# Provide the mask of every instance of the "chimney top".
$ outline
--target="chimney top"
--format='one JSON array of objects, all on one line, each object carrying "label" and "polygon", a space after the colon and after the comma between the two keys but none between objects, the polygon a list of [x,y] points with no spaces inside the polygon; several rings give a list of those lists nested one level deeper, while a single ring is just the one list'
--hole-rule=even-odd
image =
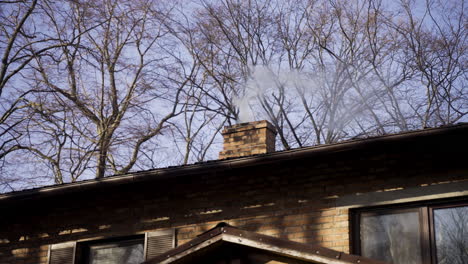
[{"label": "chimney top", "polygon": [[219,157],[221,159],[246,156],[275,152],[275,141],[276,131],[272,124],[265,120],[261,121],[258,121],[238,124],[224,128],[222,132],[223,138],[224,140],[223,151],[220,152]]}]

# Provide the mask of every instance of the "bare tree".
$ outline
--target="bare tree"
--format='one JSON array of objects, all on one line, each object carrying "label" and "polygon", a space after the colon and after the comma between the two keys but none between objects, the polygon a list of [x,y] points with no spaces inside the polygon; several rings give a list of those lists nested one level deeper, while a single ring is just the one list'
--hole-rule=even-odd
[{"label": "bare tree", "polygon": [[423,15],[416,15],[414,11],[415,4],[411,2],[403,2],[402,6],[405,16],[404,23],[395,23],[395,28],[404,38],[404,44],[412,61],[410,65],[418,74],[420,86],[425,87],[424,96],[419,96],[420,100],[416,99],[412,106],[415,110],[423,127],[450,124],[458,121],[467,115],[467,94],[466,90],[467,70],[467,31],[466,24],[467,16],[465,12],[465,1],[454,3],[448,3],[434,0],[427,0],[422,8],[424,12]]},{"label": "bare tree", "polygon": [[6,22],[2,26],[1,112],[0,133],[1,140],[0,159],[8,168],[18,161],[19,155],[42,168],[43,173],[59,183],[175,164],[184,164],[215,158],[220,147],[218,135],[223,126],[255,119],[268,119],[278,131],[277,144],[280,149],[288,149],[439,125],[444,125],[466,120],[468,105],[466,82],[466,19],[464,1],[449,4],[434,0],[424,2],[407,1],[391,4],[378,0],[347,1],[343,0],[276,0],[224,1],[192,0],[177,2],[165,7],[150,1],[125,1],[101,0],[58,3],[51,1],[18,1],[3,3],[1,14]]},{"label": "bare tree", "polygon": [[[24,107],[24,99],[32,90],[20,91],[13,91],[5,97],[4,88],[11,82],[12,78],[23,70],[33,58],[29,52],[30,43],[25,28],[25,23],[31,15],[36,7],[38,1],[32,1],[30,4],[26,3],[3,3],[3,7],[0,13],[0,18],[2,21],[0,44],[1,57],[0,80],[0,98],[1,102],[0,117],[0,137],[2,140],[0,143],[0,160],[3,164],[5,156],[17,148],[17,142],[21,134],[15,130],[16,126],[28,117],[12,120],[11,117],[15,112]],[[3,182],[8,183],[3,178]]]},{"label": "bare tree", "polygon": [[198,87],[192,84],[192,89],[188,89],[188,90],[183,101],[183,112],[179,119],[173,122],[171,127],[173,132],[172,136],[174,140],[174,144],[183,160],[177,163],[184,164],[184,165],[190,162],[200,162],[205,160],[210,149],[223,126],[225,122],[223,121],[219,122],[219,116],[212,112],[206,110],[202,105],[203,95],[204,91],[196,88]]},{"label": "bare tree", "polygon": [[[250,1],[246,2],[227,0],[220,3],[202,2],[201,15],[193,31],[200,33],[197,44],[201,61],[208,61],[205,74],[218,82],[213,82],[214,89],[209,94],[221,104],[228,105],[234,119],[239,120],[239,111],[242,107],[235,98],[247,98],[259,118],[268,118],[278,130],[279,140],[283,148],[335,142],[357,136],[367,136],[456,122],[466,115],[465,62],[466,30],[462,25],[464,19],[463,8],[450,20],[444,11],[437,19],[430,11],[435,9],[436,2],[427,2],[426,7],[430,21],[420,20],[414,27],[412,7],[401,4],[409,20],[402,22],[402,13],[394,6],[387,6],[380,0],[366,0],[350,3],[346,1]],[[417,89],[419,78],[432,87],[424,93]],[[427,38],[416,45],[407,39],[418,34]],[[422,55],[431,57],[431,67],[427,62],[418,64]],[[257,65],[266,69],[255,73]],[[257,91],[250,93],[252,85]]]},{"label": "bare tree", "polygon": [[[35,0],[31,1],[1,1],[0,20],[2,21],[0,29],[0,55],[1,59],[0,78],[0,169],[3,169],[6,164],[10,163],[6,156],[20,149],[20,142],[25,135],[19,128],[23,124],[28,121],[31,117],[25,109],[30,105],[30,100],[36,94],[42,92],[26,85],[24,81],[25,74],[30,71],[32,63],[36,57],[42,56],[49,51],[64,45],[64,43],[58,43],[53,39],[43,33],[40,28],[41,23],[37,18],[40,4]],[[10,178],[4,173],[1,173],[2,177],[0,184],[5,184],[7,189],[14,189],[8,182],[20,180],[16,177]]]},{"label": "bare tree", "polygon": [[[160,20],[168,16],[168,10],[162,10],[144,1],[137,1],[130,3],[121,3],[117,1],[100,1],[81,4],[71,2],[69,6],[57,5],[51,2],[43,8],[50,22],[50,27],[61,42],[73,43],[45,56],[35,58],[35,73],[30,77],[35,81],[38,88],[50,92],[41,94],[34,105],[30,108],[34,115],[32,122],[27,128],[29,133],[36,130],[43,134],[39,137],[33,137],[28,145],[21,146],[47,161],[53,168],[56,183],[76,180],[83,175],[89,177],[92,172],[97,179],[109,174],[127,173],[138,162],[142,151],[150,140],[159,135],[166,126],[167,121],[181,113],[178,103],[181,92],[186,85],[193,70],[180,75],[169,46],[174,44],[167,37]],[[151,109],[155,103],[159,109]]]},{"label": "bare tree", "polygon": [[[366,14],[368,1],[361,1],[351,6],[343,1],[288,1],[279,3],[275,1],[225,1],[218,5],[204,3],[202,12],[203,16],[197,26],[196,31],[201,33],[200,39],[206,43],[197,46],[211,48],[198,53],[210,60],[210,68],[205,67],[207,75],[217,81],[228,75],[228,81],[223,81],[222,85],[229,83],[229,89],[217,89],[219,96],[224,104],[232,105],[235,120],[240,118],[238,113],[240,105],[235,102],[236,98],[249,96],[249,82],[256,82],[260,87],[268,82],[271,87],[260,88],[261,92],[254,96],[261,107],[254,107],[257,112],[262,112],[276,127],[282,147],[286,149],[314,144],[335,142],[353,135],[350,127],[353,122],[360,132],[370,129],[369,123],[377,123],[375,130],[379,133],[385,133],[383,122],[379,123],[383,118],[376,112],[378,107],[371,97],[380,97],[381,89],[368,89],[375,77],[372,71],[373,65],[368,59],[370,51],[367,36],[361,33],[371,18]],[[269,80],[257,80],[255,65],[267,68]],[[365,124],[359,120],[360,116],[370,116],[370,121]],[[217,58],[228,56],[229,60]]]}]

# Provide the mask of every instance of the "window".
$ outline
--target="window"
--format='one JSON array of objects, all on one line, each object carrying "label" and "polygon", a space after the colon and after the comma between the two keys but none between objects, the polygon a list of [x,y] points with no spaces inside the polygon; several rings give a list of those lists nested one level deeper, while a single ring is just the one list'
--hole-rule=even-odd
[{"label": "window", "polygon": [[175,229],[168,229],[166,230],[160,230],[139,235],[106,239],[102,239],[93,241],[74,241],[50,245],[49,252],[49,264],[132,264],[141,263],[145,260],[148,260],[165,252],[175,247]]},{"label": "window", "polygon": [[86,256],[86,264],[138,264],[144,261],[144,237],[139,238],[121,239],[117,241],[112,241],[96,242],[83,245],[81,246],[85,248]]},{"label": "window", "polygon": [[433,209],[435,243],[437,263],[442,264],[468,264],[468,205],[463,206]]},{"label": "window", "polygon": [[388,207],[358,209],[353,211],[353,239],[352,243],[354,253],[395,264],[421,264],[425,263],[440,264],[468,264],[468,200],[449,201],[433,201],[415,204],[410,204]]}]

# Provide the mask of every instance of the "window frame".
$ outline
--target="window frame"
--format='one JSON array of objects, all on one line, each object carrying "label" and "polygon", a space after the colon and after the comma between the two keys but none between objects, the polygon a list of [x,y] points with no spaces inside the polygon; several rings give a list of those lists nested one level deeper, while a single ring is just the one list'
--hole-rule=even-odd
[{"label": "window frame", "polygon": [[420,229],[420,241],[422,257],[422,262],[425,263],[437,264],[437,256],[435,238],[434,210],[448,208],[468,206],[468,196],[461,197],[431,200],[427,200],[400,204],[384,205],[356,208],[349,210],[350,216],[350,248],[352,254],[361,255],[361,236],[360,231],[361,217],[363,214],[368,215],[375,215],[391,213],[399,213],[413,211],[418,211],[420,217],[419,221]]},{"label": "window frame", "polygon": [[134,235],[121,237],[117,237],[81,242],[78,243],[77,246],[80,252],[76,254],[79,258],[76,263],[90,264],[90,253],[92,248],[108,248],[113,246],[141,244],[142,242],[143,248],[143,261],[145,261],[146,248],[146,234],[140,234],[138,235]]}]

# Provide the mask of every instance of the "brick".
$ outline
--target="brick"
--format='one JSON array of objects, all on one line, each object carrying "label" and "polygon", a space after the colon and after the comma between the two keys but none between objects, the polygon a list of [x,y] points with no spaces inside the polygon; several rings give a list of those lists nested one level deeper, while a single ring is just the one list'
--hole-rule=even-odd
[{"label": "brick", "polygon": [[257,121],[259,122],[254,122],[242,124],[238,124],[230,127],[225,127],[222,133],[224,141],[223,149],[219,154],[220,159],[247,156],[267,153],[275,151],[275,142],[274,138],[276,133],[272,125],[265,121]]}]

